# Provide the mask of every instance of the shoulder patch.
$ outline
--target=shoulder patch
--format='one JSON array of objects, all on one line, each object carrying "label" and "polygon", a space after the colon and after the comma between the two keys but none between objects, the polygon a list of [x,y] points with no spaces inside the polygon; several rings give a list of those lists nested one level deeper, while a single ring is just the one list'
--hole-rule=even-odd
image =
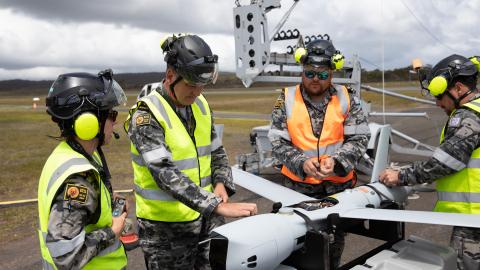
[{"label": "shoulder patch", "polygon": [[69,201],[75,201],[82,204],[85,204],[88,198],[88,190],[85,186],[73,184],[67,184],[65,191],[64,198],[64,200]]},{"label": "shoulder patch", "polygon": [[459,127],[461,122],[461,118],[459,117],[454,117],[450,119],[449,122],[449,126],[452,127]]},{"label": "shoulder patch", "polygon": [[135,118],[135,122],[137,126],[146,125],[150,124],[151,119],[151,115],[147,113],[144,113],[139,115]]}]

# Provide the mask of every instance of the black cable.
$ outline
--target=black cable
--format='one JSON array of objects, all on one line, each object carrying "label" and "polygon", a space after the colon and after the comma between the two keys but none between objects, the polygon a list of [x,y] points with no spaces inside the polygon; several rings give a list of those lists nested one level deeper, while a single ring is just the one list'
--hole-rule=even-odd
[{"label": "black cable", "polygon": [[75,151],[79,153],[85,157],[90,163],[90,164],[96,168],[99,173],[101,179],[109,191],[111,196],[113,196],[112,188],[110,180],[111,177],[110,174],[103,151],[102,151],[100,146],[97,147],[97,150],[100,156],[102,164],[98,164],[93,158],[90,154],[88,154],[85,150],[80,144],[80,143],[75,140],[66,140],[67,144]]},{"label": "black cable", "polygon": [[385,201],[396,202],[392,199],[391,199],[387,196],[381,192],[376,188],[373,186],[369,184],[365,184],[364,186],[366,186],[370,188],[376,192],[380,199],[380,201]]},{"label": "black cable", "polygon": [[445,44],[432,33],[420,20],[414,13],[406,4],[404,1],[405,0],[401,0],[402,3],[410,13],[424,30],[435,40],[446,48],[452,51],[457,51]]}]

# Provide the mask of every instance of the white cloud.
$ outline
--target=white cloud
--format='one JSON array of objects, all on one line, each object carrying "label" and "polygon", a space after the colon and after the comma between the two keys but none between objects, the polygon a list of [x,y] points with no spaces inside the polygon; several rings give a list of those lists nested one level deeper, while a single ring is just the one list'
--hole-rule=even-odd
[{"label": "white cloud", "polygon": [[[163,56],[159,47],[159,40],[168,32],[188,32],[198,34],[210,44],[214,52],[220,56],[220,67],[222,71],[234,71],[234,49],[232,9],[235,1],[194,0],[164,1],[90,1],[30,0],[0,0],[0,79],[22,78],[27,79],[54,79],[59,73],[73,71],[87,71],[94,72],[107,67],[113,68],[115,72],[143,72],[164,70]],[[480,22],[477,12],[480,8],[480,1],[455,1],[451,0],[433,1],[395,0],[388,1],[376,0],[365,1],[347,0],[327,1],[301,0],[282,29],[299,28],[304,35],[329,33],[336,47],[348,57],[357,54],[370,62],[381,65],[382,39],[384,44],[386,68],[402,67],[410,64],[412,58],[420,57],[425,63],[433,63],[452,53],[459,53],[467,56],[479,54],[478,26]],[[294,1],[283,0],[281,10],[274,10],[267,14],[270,32]],[[285,52],[288,42],[274,42],[271,51]],[[364,67],[371,69],[375,67],[364,61]],[[424,28],[428,29],[432,34],[427,33]],[[244,4],[250,1],[240,1]]]}]

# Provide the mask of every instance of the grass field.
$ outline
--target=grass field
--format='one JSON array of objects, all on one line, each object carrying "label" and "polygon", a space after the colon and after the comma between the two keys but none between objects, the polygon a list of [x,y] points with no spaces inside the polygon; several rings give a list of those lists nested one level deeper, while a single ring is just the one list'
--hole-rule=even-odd
[{"label": "grass field", "polygon": [[[2,157],[0,165],[0,201],[4,201],[36,198],[38,181],[44,162],[58,142],[47,135],[55,136],[59,134],[57,126],[52,122],[42,106],[35,110],[31,108],[32,96],[1,95],[0,100],[0,146]],[[240,93],[227,91],[222,94],[218,89],[211,93],[206,93],[207,98],[214,112],[270,114],[274,103],[279,94],[273,88],[271,93],[262,92],[255,94],[255,90],[247,90],[243,92],[239,89]],[[36,205],[0,209],[0,244],[29,235],[35,232],[37,219],[37,210]],[[107,145],[104,149],[113,178],[114,189],[132,189],[132,172],[129,153],[129,142],[120,122],[115,129],[121,134],[120,140],[113,140],[111,145]],[[235,161],[235,156],[240,153],[251,152],[249,141],[249,134],[252,127],[269,124],[264,120],[224,119],[217,119],[216,124],[225,124],[224,133],[224,143],[232,165]],[[387,107],[405,108],[416,104],[396,98],[386,97]],[[363,93],[364,100],[369,100],[376,104],[381,100],[381,96],[373,93]],[[129,92],[129,105],[134,103],[135,92]],[[118,116],[121,121],[127,117],[126,107]],[[418,91],[405,91],[404,93],[421,97]],[[44,105],[44,96],[39,103]]]}]

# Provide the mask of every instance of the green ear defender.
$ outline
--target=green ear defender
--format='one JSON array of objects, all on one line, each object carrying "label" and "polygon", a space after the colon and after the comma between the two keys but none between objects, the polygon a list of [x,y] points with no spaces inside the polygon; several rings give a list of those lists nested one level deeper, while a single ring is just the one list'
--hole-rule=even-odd
[{"label": "green ear defender", "polygon": [[446,77],[445,79],[445,76],[440,75],[435,77],[429,82],[428,89],[431,95],[434,96],[438,96],[444,93],[446,90],[448,86],[448,82]]},{"label": "green ear defender", "polygon": [[96,137],[99,132],[100,127],[99,122],[97,116],[90,112],[80,114],[75,120],[74,123],[74,129],[75,133],[80,139],[85,140],[90,140]]}]

